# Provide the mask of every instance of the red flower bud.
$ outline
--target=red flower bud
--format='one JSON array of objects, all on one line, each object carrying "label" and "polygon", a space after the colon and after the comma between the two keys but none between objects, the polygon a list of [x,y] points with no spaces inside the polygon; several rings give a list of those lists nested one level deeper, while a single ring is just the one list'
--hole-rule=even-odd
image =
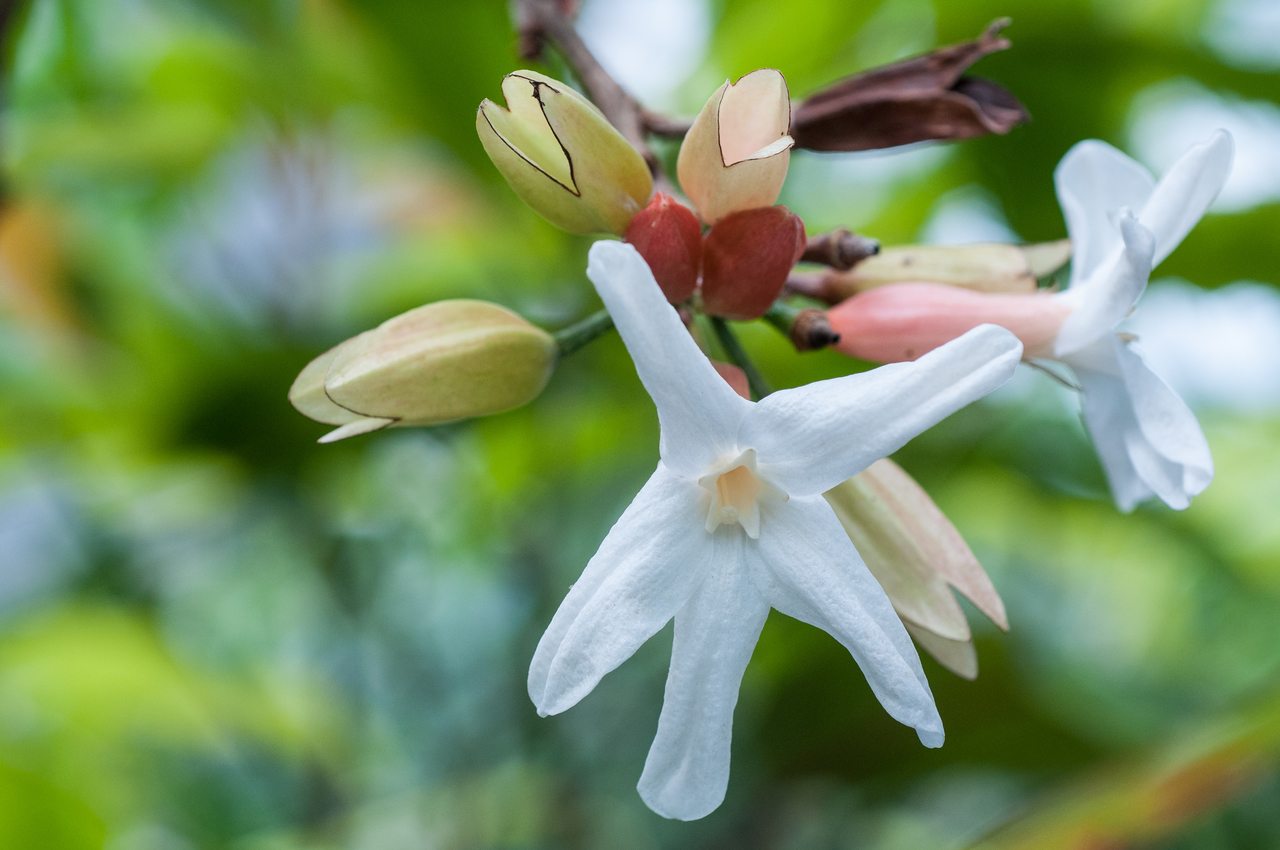
[{"label": "red flower bud", "polygon": [[625,241],[633,245],[646,261],[667,298],[674,305],[689,299],[696,285],[702,250],[702,231],[697,216],[689,209],[663,193],[656,193],[648,205],[633,217],[625,233]]},{"label": "red flower bud", "polygon": [[804,252],[807,242],[803,221],[785,206],[775,205],[736,212],[722,218],[706,236],[703,248],[702,301],[706,313],[737,320],[755,319],[763,315],[779,295],[791,270]]}]

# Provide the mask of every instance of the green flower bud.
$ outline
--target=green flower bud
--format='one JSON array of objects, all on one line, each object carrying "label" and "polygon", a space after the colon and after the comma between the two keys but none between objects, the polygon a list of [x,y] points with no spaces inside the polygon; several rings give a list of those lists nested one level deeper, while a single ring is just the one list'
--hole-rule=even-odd
[{"label": "green flower bud", "polygon": [[652,177],[644,160],[591,102],[567,85],[532,71],[518,71],[505,77],[502,86],[508,109],[484,99],[477,112],[477,130],[486,152],[519,197],[550,222],[569,232],[584,234],[608,232],[623,235],[632,217],[647,204],[652,190]]},{"label": "green flower bud", "polygon": [[297,377],[288,397],[297,410],[318,421],[341,426],[320,440],[326,443],[385,427],[427,425],[501,412],[528,403],[540,393],[554,369],[558,350],[553,337],[507,309],[482,301],[454,300],[434,303],[409,311],[343,343],[313,360]]}]

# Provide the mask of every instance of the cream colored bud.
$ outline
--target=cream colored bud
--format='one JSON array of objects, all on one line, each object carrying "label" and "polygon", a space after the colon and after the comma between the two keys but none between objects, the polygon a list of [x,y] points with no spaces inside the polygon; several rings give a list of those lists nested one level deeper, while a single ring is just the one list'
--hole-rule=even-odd
[{"label": "cream colored bud", "polygon": [[681,187],[706,223],[713,224],[730,213],[775,204],[782,187],[789,163],[789,151],[794,143],[789,135],[790,101],[785,80],[780,72],[772,69],[762,69],[746,75],[733,84],[727,81],[712,95],[686,135],[679,153],[677,171]]},{"label": "cream colored bud", "polygon": [[966,542],[928,495],[904,470],[886,458],[824,494],[861,556],[920,645],[947,668],[969,679],[976,675],[976,656],[972,656],[971,635],[967,619],[950,589],[957,589],[1005,631],[1008,627],[1003,603]]},{"label": "cream colored bud", "polygon": [[565,231],[582,234],[611,232],[622,236],[633,216],[648,203],[653,181],[645,161],[590,101],[565,84],[527,69],[505,76],[502,87],[507,109],[485,99],[477,112],[477,130],[485,150],[517,195],[542,216]]},{"label": "cream colored bud", "polygon": [[1059,269],[1071,258],[1070,240],[1059,240],[1054,242],[1020,245],[994,243],[956,246],[912,245],[884,249],[844,272],[830,272],[823,277],[822,284],[825,295],[834,302],[872,288],[893,283],[912,282],[941,283],[984,292],[1003,293],[1028,293],[1036,290],[1039,279]]},{"label": "cream colored bud", "polygon": [[557,347],[553,337],[503,307],[471,299],[436,302],[407,312],[345,342],[312,361],[297,377],[288,397],[298,410],[316,421],[343,426],[321,439],[324,443],[389,426],[427,425],[501,412],[527,403],[541,392],[555,366]]}]

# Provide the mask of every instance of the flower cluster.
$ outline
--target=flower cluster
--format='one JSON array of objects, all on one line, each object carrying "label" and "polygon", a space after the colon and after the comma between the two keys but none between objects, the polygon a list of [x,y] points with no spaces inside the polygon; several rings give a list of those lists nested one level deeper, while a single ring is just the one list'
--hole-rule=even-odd
[{"label": "flower cluster", "polygon": [[[1141,295],[1152,268],[1173,250],[1214,199],[1230,168],[1231,140],[1221,132],[1188,153],[1158,183],[1124,155],[1099,142],[1082,142],[1062,160],[1055,177],[1070,240],[1031,246],[902,247],[852,250],[848,230],[809,238],[799,217],[777,203],[793,146],[846,150],[1007,131],[1027,117],[1020,104],[998,84],[962,75],[977,57],[1008,46],[995,23],[982,38],[836,83],[793,109],[783,74],[766,68],[719,86],[690,125],[679,127],[678,187],[667,189],[640,132],[644,111],[616,90],[604,88],[594,103],[569,85],[533,71],[516,71],[501,82],[506,106],[485,100],[476,114],[482,146],[518,196],[546,220],[572,233],[606,235],[590,248],[587,271],[605,310],[552,336],[502,307],[475,301],[443,301],[406,313],[319,356],[298,376],[289,398],[307,416],[339,427],[321,442],[397,425],[423,425],[500,412],[537,397],[560,359],[615,326],[657,411],[662,435],[656,470],[604,540],[550,622],[529,666],[528,693],[542,716],[567,711],[671,619],[676,631],[663,709],[638,789],[653,811],[682,820],[702,817],[720,805],[727,787],[732,719],[740,681],[770,608],[826,630],[849,650],[884,708],[932,748],[943,743],[943,727],[912,640],[959,676],[978,675],[970,628],[953,590],[964,595],[1001,628],[1009,628],[1003,602],[964,540],[919,485],[887,457],[923,430],[1002,385],[1021,361],[1061,363],[1081,392],[1084,417],[1121,510],[1154,495],[1178,509],[1208,485],[1214,471],[1206,442],[1188,408],[1150,370],[1119,326]],[[781,326],[802,349],[829,344],[851,356],[887,366],[771,393],[727,323],[764,317]],[[1071,260],[1071,284],[1063,293],[1041,290],[1038,281]],[[792,271],[801,260],[827,264],[829,271],[803,276]]]}]

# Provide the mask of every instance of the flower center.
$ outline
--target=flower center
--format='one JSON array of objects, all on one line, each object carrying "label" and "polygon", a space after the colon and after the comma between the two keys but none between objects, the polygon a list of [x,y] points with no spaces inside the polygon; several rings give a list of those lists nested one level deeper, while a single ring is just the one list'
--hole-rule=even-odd
[{"label": "flower center", "polygon": [[711,498],[705,528],[712,533],[722,524],[740,524],[751,538],[757,539],[759,535],[761,500],[786,501],[787,495],[757,475],[754,450],[749,449],[737,458],[724,466],[699,480],[700,485],[711,492]]}]

